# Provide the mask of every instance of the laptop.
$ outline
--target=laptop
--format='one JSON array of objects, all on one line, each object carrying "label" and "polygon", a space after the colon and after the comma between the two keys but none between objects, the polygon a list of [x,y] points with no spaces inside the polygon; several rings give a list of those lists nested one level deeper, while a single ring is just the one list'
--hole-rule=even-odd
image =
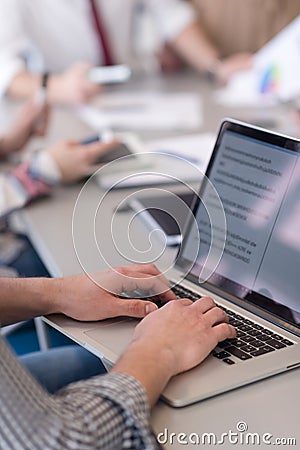
[{"label": "laptop", "polygon": [[[228,313],[231,323],[237,328],[237,338],[220,343],[200,366],[172,378],[162,394],[162,398],[173,407],[182,407],[242,386],[300,366],[300,141],[227,118],[221,125],[206,173],[207,181],[203,182],[199,194],[194,202],[193,214],[185,228],[182,243],[173,267],[169,273],[169,278],[179,297],[188,297],[193,300],[209,295]],[[125,318],[109,319],[84,331],[86,347],[93,351],[97,349],[105,354],[111,362],[115,362],[130,341],[137,320]],[[213,185],[220,198],[226,226],[225,242],[222,246],[220,235],[222,226],[207,223],[214,215],[207,212],[219,209],[208,190]],[[203,281],[203,270],[210,256],[209,247],[212,240],[209,235],[215,225],[215,250],[221,254],[214,268],[210,266]],[[200,246],[195,255],[195,245],[200,239]]]}]

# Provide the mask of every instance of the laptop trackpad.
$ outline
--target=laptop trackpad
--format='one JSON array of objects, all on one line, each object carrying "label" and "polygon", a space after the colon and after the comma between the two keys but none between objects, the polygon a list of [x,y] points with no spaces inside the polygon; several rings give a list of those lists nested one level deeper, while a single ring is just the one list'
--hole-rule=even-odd
[{"label": "laptop trackpad", "polygon": [[139,321],[135,319],[129,319],[125,319],[108,321],[98,325],[97,328],[86,331],[85,334],[100,344],[104,346],[116,354],[121,355],[124,351],[131,340],[135,328]]}]

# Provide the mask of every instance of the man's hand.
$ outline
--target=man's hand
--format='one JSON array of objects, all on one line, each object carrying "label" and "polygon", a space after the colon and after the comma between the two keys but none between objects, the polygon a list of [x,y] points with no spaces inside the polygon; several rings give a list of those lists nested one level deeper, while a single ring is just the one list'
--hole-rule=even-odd
[{"label": "man's hand", "polygon": [[136,290],[150,292],[159,297],[163,301],[167,302],[176,298],[172,291],[170,291],[169,284],[165,278],[153,264],[146,264],[144,265],[132,265],[98,272],[88,275],[87,274],[67,277],[53,281],[56,285],[56,305],[53,312],[62,313],[74,319],[85,321],[93,321],[120,316],[130,316],[140,318],[144,317],[151,312],[158,309],[154,302],[137,298],[122,298],[118,297],[125,292],[132,292]]},{"label": "man's hand", "polygon": [[167,359],[171,376],[175,375],[181,372],[191,369],[205,359],[213,348],[221,341],[235,336],[234,328],[228,324],[228,317],[224,311],[216,306],[213,300],[207,296],[194,302],[188,299],[182,299],[170,302],[152,315],[144,319],[136,328],[133,339],[133,343],[141,342],[144,347],[148,346],[155,347],[159,348],[163,342],[163,353],[162,357]]},{"label": "man's hand", "polygon": [[88,80],[87,75],[88,72],[91,68],[90,64],[82,63],[84,62],[75,64],[61,74],[57,75],[52,75],[49,77],[47,94],[50,103],[82,104],[89,102],[94,97],[100,93],[101,89],[99,85]]},{"label": "man's hand", "polygon": [[226,85],[232,76],[239,71],[245,70],[251,68],[253,64],[253,55],[249,53],[237,53],[223,59],[218,66],[215,74],[216,82],[221,85]]},{"label": "man's hand", "polygon": [[45,133],[47,128],[49,115],[49,109],[47,104],[39,102],[37,98],[29,100],[19,113],[13,123],[3,136],[0,143],[0,156],[6,156],[11,153],[19,151],[28,141],[33,136],[43,136]]},{"label": "man's hand", "polygon": [[61,181],[65,183],[73,182],[90,174],[97,159],[107,152],[115,147],[118,141],[113,141],[110,143],[95,142],[88,145],[83,145],[77,142],[71,141],[62,141],[55,144],[47,150],[58,166],[61,176]]},{"label": "man's hand", "polygon": [[147,393],[150,405],[154,404],[171,377],[181,372],[189,370],[202,362],[220,341],[230,338],[234,338],[236,334],[234,328],[228,324],[228,318],[224,311],[217,307],[211,298],[206,297],[193,302],[188,299],[183,299],[172,301],[143,319],[136,327],[131,344],[112,370],[112,372],[124,373],[132,376],[141,382]]},{"label": "man's hand", "polygon": [[[217,343],[228,338],[235,338],[235,330],[228,322],[228,318],[224,311],[217,307],[212,299],[206,297],[194,302],[187,299],[177,299],[169,287],[169,283],[153,264],[133,265],[100,272],[90,275],[85,274],[57,279],[4,279],[0,279],[1,294],[0,299],[1,321],[4,325],[42,315],[54,313],[62,313],[74,319],[85,321],[93,321],[120,316],[129,316],[143,318],[136,328],[131,343],[112,371],[129,375],[137,379],[144,387],[147,393],[150,405],[153,405],[171,377],[183,371],[189,370],[204,360]],[[158,310],[155,304],[148,300],[121,298],[120,294],[137,290],[154,293],[168,304]]]}]

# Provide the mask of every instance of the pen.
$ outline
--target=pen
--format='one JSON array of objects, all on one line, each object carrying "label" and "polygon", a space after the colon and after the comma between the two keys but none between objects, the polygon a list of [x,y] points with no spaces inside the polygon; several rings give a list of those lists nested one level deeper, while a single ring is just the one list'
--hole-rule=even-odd
[{"label": "pen", "polygon": [[82,145],[87,145],[100,141],[104,143],[108,143],[112,141],[115,137],[115,136],[114,132],[110,129],[106,129],[99,133],[99,134],[86,139],[82,141],[81,142]]}]

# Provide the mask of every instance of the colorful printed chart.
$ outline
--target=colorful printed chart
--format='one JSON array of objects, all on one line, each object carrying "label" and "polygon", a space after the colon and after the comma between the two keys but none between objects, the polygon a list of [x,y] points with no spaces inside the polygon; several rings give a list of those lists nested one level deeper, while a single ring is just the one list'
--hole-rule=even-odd
[{"label": "colorful printed chart", "polygon": [[217,94],[217,100],[221,103],[228,105],[255,105],[265,103],[274,103],[280,101],[288,101],[298,97],[300,92],[300,15],[296,19],[270,41],[253,56],[254,63],[252,69],[240,72],[233,76],[226,88],[221,90]]}]

